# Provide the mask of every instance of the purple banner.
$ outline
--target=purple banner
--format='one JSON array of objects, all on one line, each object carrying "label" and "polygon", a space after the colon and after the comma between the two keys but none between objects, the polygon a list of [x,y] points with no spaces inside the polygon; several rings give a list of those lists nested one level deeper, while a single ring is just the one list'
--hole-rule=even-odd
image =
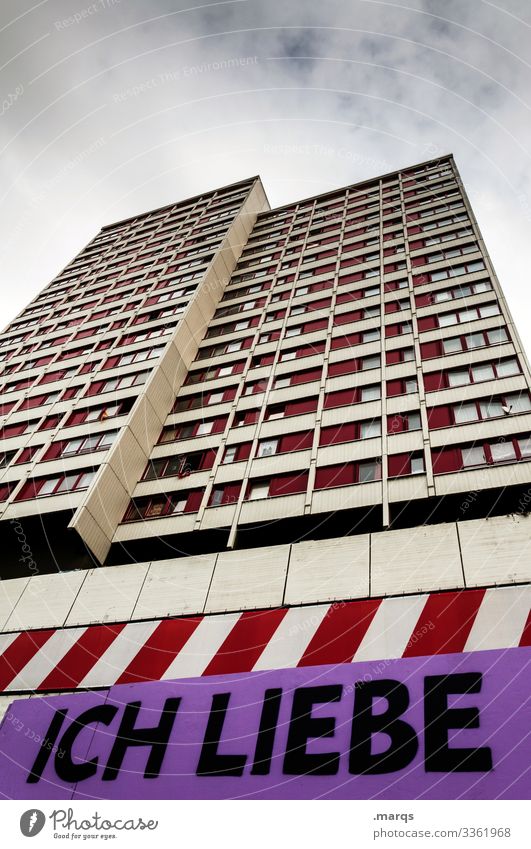
[{"label": "purple banner", "polygon": [[530,763],[528,698],[530,649],[513,649],[365,663],[278,670],[235,675],[115,686],[106,691],[13,701],[0,727],[0,792],[5,799],[198,799],[237,798],[439,799],[528,798],[530,782],[525,773]]}]

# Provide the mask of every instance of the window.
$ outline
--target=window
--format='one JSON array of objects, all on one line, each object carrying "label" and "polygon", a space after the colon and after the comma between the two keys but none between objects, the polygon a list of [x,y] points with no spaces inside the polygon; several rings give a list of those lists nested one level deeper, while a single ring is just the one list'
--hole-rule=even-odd
[{"label": "window", "polygon": [[228,446],[225,450],[222,463],[231,463],[235,461],[237,456],[238,446]]},{"label": "window", "polygon": [[499,442],[490,444],[490,450],[493,462],[502,462],[516,459],[516,453],[512,442]]},{"label": "window", "polygon": [[365,343],[365,342],[376,341],[380,339],[380,329],[378,328],[368,330],[364,331],[361,335],[361,341]]},{"label": "window", "polygon": [[213,421],[205,422],[200,423],[197,429],[197,436],[211,434],[213,426]]},{"label": "window", "polygon": [[423,473],[425,470],[424,456],[420,455],[411,457],[411,474],[416,474]]},{"label": "window", "polygon": [[291,378],[289,377],[279,377],[275,379],[274,388],[275,389],[284,388],[290,386]]},{"label": "window", "polygon": [[369,356],[362,358],[361,363],[361,369],[366,370],[374,368],[380,368],[380,355],[375,355],[373,356]]},{"label": "window", "polygon": [[360,427],[360,438],[362,439],[381,436],[381,420],[376,420],[361,422]]},{"label": "window", "polygon": [[380,399],[381,395],[381,389],[380,385],[363,386],[360,391],[360,398],[361,402]]},{"label": "window", "polygon": [[264,457],[274,455],[277,451],[279,439],[272,439],[270,440],[265,440],[259,443],[257,453],[257,457]]},{"label": "window", "polygon": [[358,480],[360,483],[381,480],[381,461],[375,460],[368,461],[359,463],[358,468]]},{"label": "window", "polygon": [[486,460],[484,449],[482,446],[477,447],[473,446],[462,450],[462,457],[463,467],[467,467],[485,464]]},{"label": "window", "polygon": [[465,404],[462,404],[453,408],[455,422],[460,424],[479,420],[478,419],[478,415],[476,405],[472,403]]},{"label": "window", "polygon": [[297,353],[294,349],[293,351],[289,351],[285,352],[280,355],[280,361],[282,362],[295,359],[297,355]]},{"label": "window", "polygon": [[412,378],[409,378],[404,381],[404,388],[405,394],[417,392],[418,386],[416,377]]},{"label": "window", "polygon": [[70,440],[64,446],[60,456],[74,455],[86,452],[107,449],[112,445],[117,435],[117,431],[109,431],[103,434],[96,435]]},{"label": "window", "polygon": [[267,498],[269,494],[269,481],[265,482],[255,482],[251,484],[248,495],[248,500],[257,500]]},{"label": "window", "polygon": [[295,336],[300,335],[302,331],[302,327],[288,327],[286,330],[285,336],[287,337],[291,337]]}]

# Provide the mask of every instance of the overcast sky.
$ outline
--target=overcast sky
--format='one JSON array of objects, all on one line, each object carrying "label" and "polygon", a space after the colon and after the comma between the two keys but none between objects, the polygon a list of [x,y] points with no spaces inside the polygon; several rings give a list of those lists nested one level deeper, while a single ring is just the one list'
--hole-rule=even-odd
[{"label": "overcast sky", "polygon": [[239,0],[201,4],[191,0],[39,0],[1,0],[0,15],[1,321],[4,325],[63,267],[103,224],[259,173],[272,205],[281,204],[453,151],[525,345],[531,353],[530,285],[525,258],[531,235],[531,119],[531,3],[527,0]]}]

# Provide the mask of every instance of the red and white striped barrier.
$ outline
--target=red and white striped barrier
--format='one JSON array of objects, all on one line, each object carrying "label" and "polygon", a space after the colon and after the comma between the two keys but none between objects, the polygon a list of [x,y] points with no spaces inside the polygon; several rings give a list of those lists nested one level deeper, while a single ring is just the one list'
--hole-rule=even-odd
[{"label": "red and white striped barrier", "polygon": [[306,606],[123,623],[0,634],[0,692],[67,690],[152,680],[173,679],[291,667],[420,656],[531,645],[531,585],[500,588],[479,589]]}]

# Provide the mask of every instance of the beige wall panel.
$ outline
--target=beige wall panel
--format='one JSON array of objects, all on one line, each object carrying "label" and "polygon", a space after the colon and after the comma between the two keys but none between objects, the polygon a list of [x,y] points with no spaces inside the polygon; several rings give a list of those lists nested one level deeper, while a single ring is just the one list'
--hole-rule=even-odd
[{"label": "beige wall panel", "polygon": [[302,450],[260,458],[255,458],[252,462],[250,476],[254,478],[264,476],[266,477],[287,472],[293,472],[303,470],[309,467],[311,456],[311,450]]},{"label": "beige wall panel", "polygon": [[84,583],[76,598],[66,622],[67,625],[82,625],[97,622],[111,622],[122,621],[130,619],[141,588],[146,576],[149,563],[138,563],[118,567],[93,569],[88,572]]},{"label": "beige wall panel", "polygon": [[456,527],[455,524],[424,526],[414,528],[371,534],[371,596],[377,596],[460,588],[464,586]]},{"label": "beige wall panel", "polygon": [[321,423],[322,427],[330,426],[340,424],[346,421],[359,421],[381,417],[381,401],[369,401],[357,404],[323,411]]},{"label": "beige wall panel", "polygon": [[174,616],[201,613],[203,611],[216,560],[218,554],[202,555],[155,562],[151,564],[134,610],[133,619],[145,619],[156,617]]},{"label": "beige wall panel", "polygon": [[82,585],[88,575],[84,570],[32,577],[18,601],[5,625],[5,630],[15,630],[60,627],[64,625],[69,612]]},{"label": "beige wall panel", "polygon": [[236,504],[228,504],[215,507],[210,507],[205,510],[201,520],[201,529],[210,528],[225,528],[230,526],[234,518],[236,510]]},{"label": "beige wall panel", "polygon": [[331,511],[343,509],[348,509],[380,503],[382,499],[382,485],[380,480],[375,482],[360,484],[356,486],[339,487],[332,489],[328,489],[314,492],[312,498],[312,504],[311,513],[315,513]]},{"label": "beige wall panel", "polygon": [[419,498],[426,498],[428,495],[428,488],[426,476],[423,474],[406,476],[388,480],[388,497],[390,502],[413,500]]},{"label": "beige wall panel", "polygon": [[206,613],[254,608],[263,608],[281,605],[289,556],[290,546],[275,546],[267,548],[243,550],[221,553],[218,557],[205,608]]},{"label": "beige wall panel", "polygon": [[290,605],[313,602],[365,597],[369,596],[369,534],[321,541],[299,543],[292,546],[284,603]]},{"label": "beige wall panel", "polygon": [[380,436],[375,438],[364,439],[353,442],[327,446],[318,449],[317,454],[317,463],[318,467],[348,462],[373,458],[380,456],[382,452],[382,444]]},{"label": "beige wall panel", "polygon": [[[399,396],[394,396],[387,398],[387,414],[392,415],[392,414],[401,413],[411,410],[417,410],[420,405],[420,400],[417,391]],[[411,371],[411,377],[415,376],[415,371]]]},{"label": "beige wall panel", "polygon": [[145,522],[141,521],[128,523],[119,525],[113,537],[113,542],[140,539],[150,537],[156,537],[160,535],[186,533],[193,530],[196,518],[196,513],[194,513],[170,516]]},{"label": "beige wall panel", "polygon": [[8,620],[20,597],[30,580],[28,577],[0,581],[0,630],[5,630],[5,625]]},{"label": "beige wall panel", "polygon": [[466,586],[470,587],[531,581],[531,517],[514,515],[459,522],[458,527],[465,576]]},{"label": "beige wall panel", "polygon": [[277,496],[270,499],[263,499],[255,501],[246,501],[242,505],[239,522],[239,524],[245,524],[251,522],[261,522],[293,516],[297,516],[303,513],[305,501],[305,494],[295,494],[297,495]]}]

